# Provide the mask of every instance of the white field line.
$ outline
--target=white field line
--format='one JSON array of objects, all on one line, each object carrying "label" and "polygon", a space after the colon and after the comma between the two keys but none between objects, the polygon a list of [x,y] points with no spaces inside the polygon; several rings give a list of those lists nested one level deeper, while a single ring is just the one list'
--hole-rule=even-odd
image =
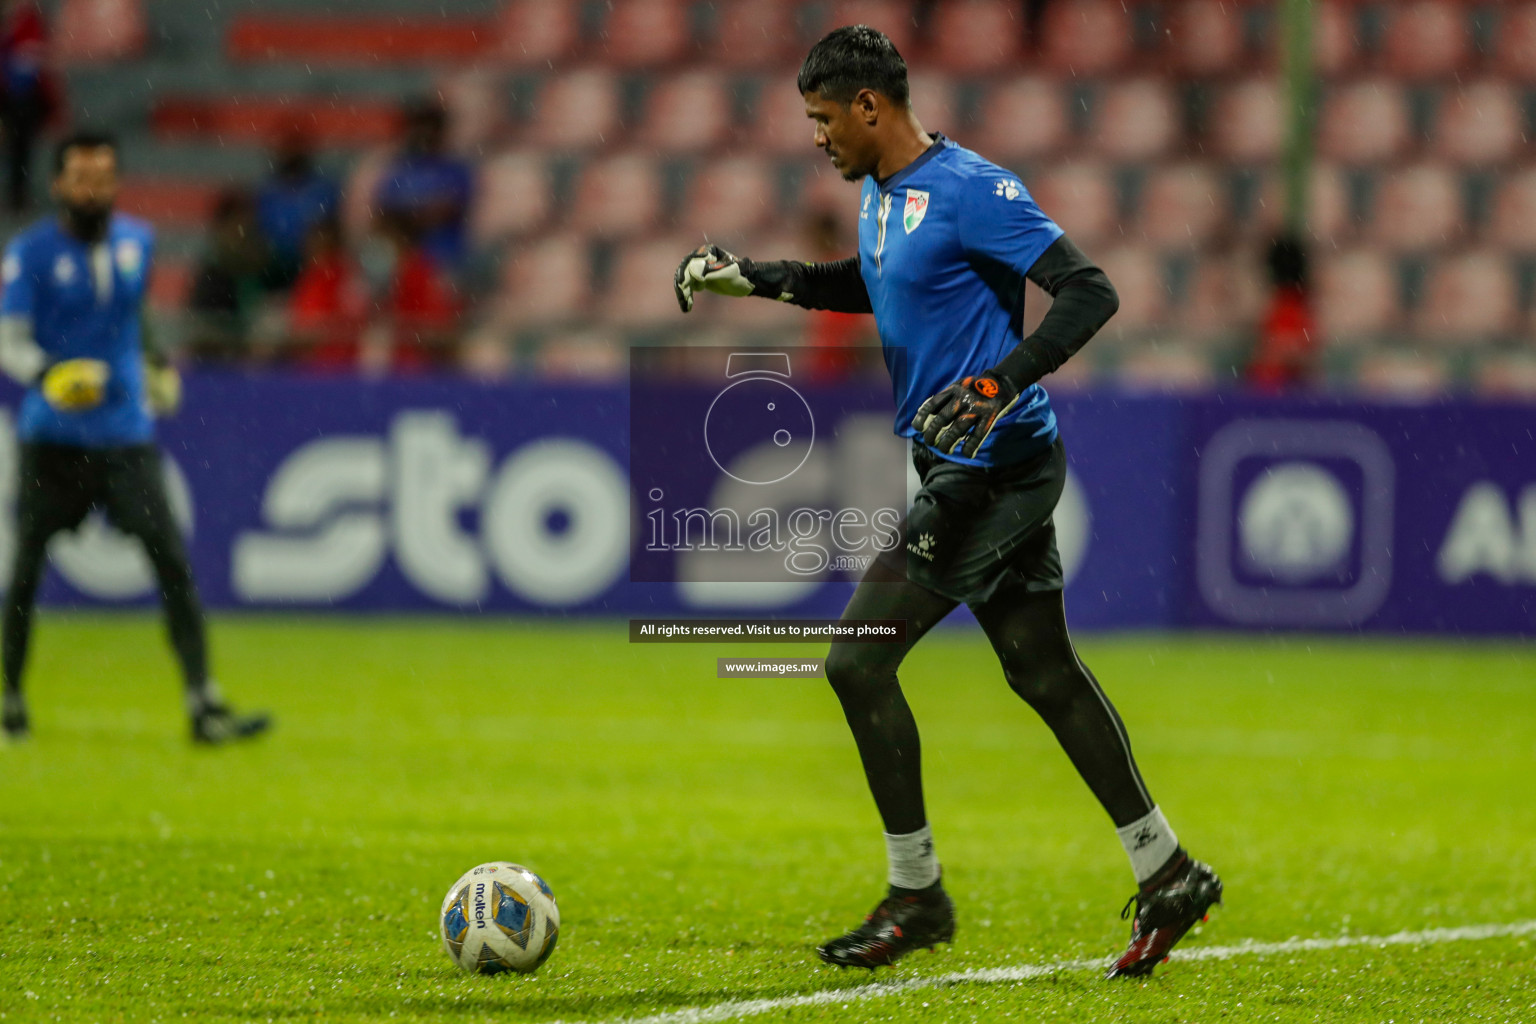
[{"label": "white field line", "polygon": [[[873,1000],[910,992],[963,985],[1017,982],[1066,972],[1103,971],[1111,961],[1107,957],[974,970],[781,997],[731,1001],[705,1006],[692,1007],[640,1018],[615,1018],[607,1024],[706,1024],[737,1019],[798,1007],[834,1005]],[[1430,945],[1532,934],[1536,934],[1536,920],[1522,922],[1400,932],[1382,936],[1345,936],[1265,942],[1246,940],[1236,944],[1176,950],[1172,955],[1174,961],[1205,961],[1330,950],[1361,946],[1384,947],[1407,945]]]}]

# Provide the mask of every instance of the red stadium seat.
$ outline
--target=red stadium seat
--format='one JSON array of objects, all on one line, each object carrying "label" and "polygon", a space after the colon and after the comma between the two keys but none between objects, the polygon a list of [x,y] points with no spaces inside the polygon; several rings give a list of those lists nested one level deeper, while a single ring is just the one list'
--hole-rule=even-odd
[{"label": "red stadium seat", "polygon": [[1133,79],[1113,83],[1103,88],[1095,104],[1090,137],[1095,151],[1116,161],[1150,161],[1167,154],[1179,136],[1181,125],[1178,104],[1168,84],[1152,79]]},{"label": "red stadium seat", "polygon": [[1101,77],[1121,70],[1131,57],[1133,44],[1130,18],[1125,5],[1118,0],[1057,0],[1046,7],[1041,26],[1041,58],[1045,67],[1056,73],[1076,77]]},{"label": "red stadium seat", "polygon": [[570,218],[570,226],[575,230],[599,237],[623,237],[643,232],[654,226],[661,211],[662,182],[660,172],[654,160],[642,154],[629,153],[589,162],[578,175]]},{"label": "red stadium seat", "polygon": [[707,71],[692,71],[658,80],[647,99],[635,140],[640,145],[665,151],[697,151],[711,148],[725,141],[733,126],[732,94],[728,82],[718,73]]},{"label": "red stadium seat", "polygon": [[227,143],[246,142],[268,144],[297,129],[333,145],[358,145],[393,140],[399,131],[398,100],[300,96],[169,97],[159,98],[150,117],[155,133],[162,138],[202,137]]},{"label": "red stadium seat", "polygon": [[1122,386],[1134,391],[1148,391],[1169,393],[1210,391],[1215,381],[1215,372],[1210,357],[1182,346],[1143,346],[1129,353],[1119,367],[1117,375]]},{"label": "red stadium seat", "polygon": [[528,134],[530,143],[540,146],[559,149],[594,147],[613,142],[620,130],[620,107],[617,83],[610,72],[589,68],[544,79],[535,100],[535,106]]},{"label": "red stadium seat", "polygon": [[66,0],[59,9],[53,44],[56,57],[67,64],[94,63],[130,59],[139,56],[143,51],[148,32],[148,23],[143,0]]},{"label": "red stadium seat", "polygon": [[490,51],[498,60],[508,65],[545,68],[570,56],[579,42],[580,30],[579,0],[507,0],[493,29],[496,39]]},{"label": "red stadium seat", "polygon": [[1385,6],[1387,21],[1383,39],[1383,58],[1385,69],[1395,77],[1411,80],[1421,80],[1451,77],[1466,66],[1472,53],[1467,11],[1463,5],[1447,0],[1412,0]]},{"label": "red stadium seat", "polygon": [[916,28],[913,15],[913,4],[908,0],[838,0],[832,6],[824,26],[824,31],[847,25],[865,24],[877,29],[887,35],[900,53],[907,58],[912,57],[916,38]]},{"label": "red stadium seat", "polygon": [[157,258],[150,280],[147,301],[152,309],[173,312],[185,309],[192,290],[196,269],[189,260],[173,258]]},{"label": "red stadium seat", "polygon": [[690,34],[687,11],[682,0],[613,0],[602,33],[602,41],[599,48],[607,62],[623,67],[661,67],[673,61],[693,55],[694,46]]},{"label": "red stadium seat", "polygon": [[1250,330],[1259,319],[1266,286],[1255,260],[1227,254],[1210,254],[1196,265],[1190,278],[1187,297],[1179,305],[1177,322],[1182,336],[1200,344],[1221,343]]},{"label": "red stadium seat", "polygon": [[958,74],[974,74],[1012,70],[1020,64],[1025,32],[1022,16],[1022,5],[1015,0],[942,0],[932,12],[927,34],[932,42],[930,57],[940,67]]},{"label": "red stadium seat", "polygon": [[1506,178],[1499,184],[1484,233],[1486,240],[1510,251],[1526,253],[1536,252],[1536,170],[1527,169]]},{"label": "red stadium seat", "polygon": [[1155,253],[1136,246],[1119,246],[1095,254],[1094,259],[1112,282],[1120,298],[1119,310],[1106,327],[1105,332],[1109,341],[1140,336],[1162,324],[1166,318],[1169,296],[1163,266]]},{"label": "red stadium seat", "polygon": [[1511,335],[1518,327],[1518,285],[1508,259],[1499,254],[1486,251],[1473,251],[1446,259],[1432,268],[1425,284],[1423,299],[1414,318],[1414,332],[1428,341],[1443,345],[1470,346]]},{"label": "red stadium seat", "polygon": [[1241,68],[1244,55],[1243,11],[1230,0],[1183,0],[1172,7],[1167,39],[1168,54],[1174,69],[1186,75],[1204,77],[1224,74]]},{"label": "red stadium seat", "polygon": [[1409,107],[1400,85],[1386,80],[1368,80],[1339,87],[1328,95],[1323,105],[1319,133],[1321,155],[1348,164],[1382,163],[1396,159],[1407,148],[1410,138]]},{"label": "red stadium seat", "polygon": [[911,100],[914,112],[927,131],[938,131],[951,135],[958,129],[959,109],[954,82],[944,76],[920,73],[911,75],[909,81]]},{"label": "red stadium seat", "polygon": [[1440,249],[1460,241],[1466,229],[1463,211],[1463,197],[1458,176],[1446,167],[1432,164],[1418,164],[1389,172],[1381,179],[1368,235],[1375,242],[1391,250],[1403,252],[1420,252]]},{"label": "red stadium seat", "polygon": [[1443,395],[1450,385],[1450,374],[1443,358],[1436,355],[1407,351],[1388,351],[1370,352],[1361,358],[1355,369],[1355,387],[1366,396],[1403,400],[1419,400],[1430,399]]},{"label": "red stadium seat", "polygon": [[[1332,76],[1346,73],[1354,68],[1359,44],[1354,7],[1347,3],[1317,3],[1310,7],[1314,13],[1313,46],[1314,71],[1319,75]],[[1276,31],[1272,36],[1270,51],[1279,54],[1279,37]]]},{"label": "red stadium seat", "polygon": [[249,63],[280,61],[375,65],[418,63],[460,63],[474,61],[488,51],[497,34],[490,24],[474,18],[436,16],[404,18],[386,15],[265,14],[239,15],[232,22],[225,44],[230,60]]},{"label": "red stadium seat", "polygon": [[151,221],[159,228],[202,228],[209,218],[220,190],[220,186],[206,182],[164,178],[129,178],[123,180],[117,204],[123,212]]},{"label": "red stadium seat", "polygon": [[1527,1],[1522,3],[1512,3],[1502,7],[1494,37],[1492,70],[1500,76],[1528,83],[1536,80],[1536,2]]},{"label": "red stadium seat", "polygon": [[529,152],[509,152],[492,157],[481,164],[475,202],[471,211],[471,233],[478,245],[489,245],[508,236],[524,235],[541,227],[550,214],[552,201],[549,169],[540,155]]},{"label": "red stadium seat", "polygon": [[477,67],[448,74],[437,82],[437,92],[448,114],[448,145],[451,150],[462,153],[481,153],[492,147],[506,126],[506,104],[504,83],[499,76]]},{"label": "red stadium seat", "polygon": [[763,152],[780,155],[807,156],[815,153],[814,141],[815,125],[806,115],[804,99],[791,82],[774,77],[762,80],[757,93],[749,136],[754,145]]},{"label": "red stadium seat", "polygon": [[1216,155],[1239,164],[1266,164],[1278,158],[1283,148],[1287,131],[1286,112],[1281,83],[1274,79],[1249,79],[1226,86],[1218,93],[1210,119],[1210,146]]},{"label": "red stadium seat", "polygon": [[1067,144],[1071,128],[1066,99],[1056,83],[1042,78],[1029,77],[1007,80],[989,88],[982,99],[978,125],[974,131],[975,147],[991,159],[1005,164],[1032,160],[1055,153]]},{"label": "red stadium seat", "polygon": [[628,371],[628,346],[620,335],[606,329],[590,329],[549,337],[535,354],[533,368],[541,377],[570,379],[587,383],[596,380],[621,380]]},{"label": "red stadium seat", "polygon": [[707,49],[707,55],[720,65],[751,68],[780,67],[802,56],[796,31],[794,7],[783,3],[765,3],[760,0],[720,0],[715,4],[717,11],[717,30]]},{"label": "red stadium seat", "polygon": [[1484,80],[1444,92],[1437,107],[1432,134],[1434,152],[1465,167],[1488,167],[1504,164],[1525,153],[1529,148],[1524,129],[1525,115],[1520,98],[1508,84],[1500,81]]},{"label": "red stadium seat", "polygon": [[1140,225],[1142,237],[1155,247],[1165,250],[1205,246],[1229,220],[1229,203],[1224,184],[1210,167],[1188,164],[1158,168],[1149,175],[1142,192]]},{"label": "red stadium seat", "polygon": [[1393,332],[1400,323],[1399,282],[1391,261],[1377,250],[1354,249],[1328,253],[1318,261],[1314,294],[1314,308],[1324,337],[1330,345],[1348,345]]},{"label": "red stadium seat", "polygon": [[1024,183],[1045,214],[1058,224],[1079,246],[1090,247],[1119,236],[1119,210],[1118,191],[1110,173],[1103,165],[1095,163],[1054,164],[1041,174],[1032,176]]},{"label": "red stadium seat", "polygon": [[725,246],[740,245],[739,234],[758,228],[783,213],[779,206],[775,176],[761,160],[752,156],[741,156],[726,159],[706,161],[698,170],[685,193],[687,198],[680,215],[682,227],[692,233],[705,234]]},{"label": "red stadium seat", "polygon": [[[604,321],[617,326],[640,328],[662,325],[679,326],[680,316],[672,285],[672,277],[681,256],[698,243],[690,238],[676,237],[652,237],[636,241],[623,247],[615,259],[599,313]],[[709,296],[724,302],[755,302],[772,305],[765,300],[748,298],[743,299]]]},{"label": "red stadium seat", "polygon": [[[1335,245],[1355,234],[1358,226],[1353,220],[1347,181],[1341,168],[1327,163],[1315,163],[1310,171],[1307,192],[1307,232],[1315,239]],[[1272,234],[1282,227],[1285,217],[1284,183],[1280,174],[1272,174],[1266,178],[1261,194],[1261,208],[1253,226],[1263,233]]]},{"label": "red stadium seat", "polygon": [[1478,360],[1473,373],[1474,385],[1478,393],[1485,397],[1499,400],[1528,402],[1536,397],[1536,354],[1521,352],[1491,354]]},{"label": "red stadium seat", "polygon": [[499,317],[511,324],[533,324],[555,322],[576,318],[586,312],[591,296],[590,282],[592,275],[591,255],[586,239],[570,234],[561,234],[511,248],[503,265],[504,286],[500,301]]}]

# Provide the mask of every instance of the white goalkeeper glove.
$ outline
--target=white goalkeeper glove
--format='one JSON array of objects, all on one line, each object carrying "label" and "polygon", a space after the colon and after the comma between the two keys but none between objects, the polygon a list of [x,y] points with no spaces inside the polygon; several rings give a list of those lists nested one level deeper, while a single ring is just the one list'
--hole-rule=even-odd
[{"label": "white goalkeeper glove", "polygon": [[733,297],[745,297],[768,289],[770,296],[781,301],[788,301],[790,294],[774,288],[762,277],[753,261],[737,257],[713,244],[708,244],[699,247],[683,259],[674,276],[674,289],[681,310],[686,313],[693,309],[694,293],[701,289]]}]

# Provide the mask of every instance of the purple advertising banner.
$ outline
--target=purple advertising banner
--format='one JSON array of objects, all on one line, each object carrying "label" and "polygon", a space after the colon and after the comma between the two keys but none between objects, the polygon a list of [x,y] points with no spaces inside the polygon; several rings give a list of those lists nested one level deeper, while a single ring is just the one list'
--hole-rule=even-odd
[{"label": "purple advertising banner", "polygon": [[[644,551],[652,493],[677,481],[690,512],[701,502],[705,477],[680,476],[655,437],[631,438],[631,388],[551,381],[491,385],[432,378],[375,382],[203,374],[188,379],[184,411],[160,427],[173,503],[183,520],[204,600],[212,608],[662,616],[819,618],[840,613],[859,562],[852,556],[790,579],[711,575],[674,551]],[[1536,409],[1455,402],[1389,406],[1346,401],[1062,393],[1054,398],[1072,470],[1056,519],[1073,625],[1082,628],[1180,628],[1536,635]],[[872,503],[847,499],[846,483],[862,466],[902,463],[878,390],[818,393],[803,388],[817,431],[804,492],[795,498],[832,526],[839,512]],[[133,545],[94,517],[79,532],[55,538],[43,600],[52,605],[136,605],[154,602],[155,587],[146,561]],[[16,478],[13,388],[0,412],[0,573],[10,572]],[[808,424],[738,420],[790,453]],[[744,469],[726,438],[720,460],[725,482],[757,484]],[[771,384],[755,381],[735,393],[771,401]],[[699,419],[686,445],[701,441],[714,424]]]}]

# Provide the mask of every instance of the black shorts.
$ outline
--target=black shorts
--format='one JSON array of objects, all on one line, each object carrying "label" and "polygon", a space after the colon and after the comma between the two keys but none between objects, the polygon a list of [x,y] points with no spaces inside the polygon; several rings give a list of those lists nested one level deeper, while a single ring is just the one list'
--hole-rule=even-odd
[{"label": "black shorts", "polygon": [[152,445],[94,449],[39,443],[24,443],[20,450],[17,511],[18,540],[22,545],[41,545],[58,532],[76,529],[93,509],[101,509],[111,523],[121,531],[156,546],[180,549],[180,536],[168,503],[158,448]]},{"label": "black shorts", "polygon": [[922,587],[974,608],[1010,592],[1060,591],[1065,587],[1052,516],[1065,484],[1067,464],[1064,447],[1059,437],[1051,448],[1032,459],[1014,465],[988,468],[974,467],[942,460],[920,445],[914,445],[914,464],[922,484],[902,525],[900,544],[880,556],[881,564]]}]

